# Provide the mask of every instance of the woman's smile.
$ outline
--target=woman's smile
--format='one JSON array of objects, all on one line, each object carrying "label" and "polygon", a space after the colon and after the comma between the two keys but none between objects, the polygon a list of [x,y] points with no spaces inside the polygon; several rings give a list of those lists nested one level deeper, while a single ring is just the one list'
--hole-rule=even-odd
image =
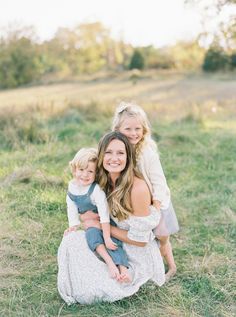
[{"label": "woman's smile", "polygon": [[103,164],[104,169],[108,171],[110,173],[118,173],[124,170],[127,160],[127,156],[125,147],[124,143],[119,140],[116,139],[111,141],[106,150],[105,153],[104,157]]}]

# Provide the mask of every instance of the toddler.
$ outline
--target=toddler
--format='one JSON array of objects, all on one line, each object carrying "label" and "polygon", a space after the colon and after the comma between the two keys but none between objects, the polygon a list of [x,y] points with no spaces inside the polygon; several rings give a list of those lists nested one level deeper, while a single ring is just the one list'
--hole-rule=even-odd
[{"label": "toddler", "polygon": [[113,278],[120,282],[131,282],[131,279],[128,273],[128,262],[126,254],[122,247],[122,243],[121,241],[110,236],[110,221],[108,205],[104,191],[100,187],[95,181],[97,161],[97,151],[92,148],[81,148],[70,163],[71,170],[73,175],[73,179],[69,183],[66,201],[67,201],[67,211],[69,223],[69,227],[64,234],[77,230],[80,224],[79,215],[83,215],[83,220],[91,218],[91,211],[99,214],[102,230],[94,227],[91,227],[86,230],[86,239],[89,247],[92,251],[96,251],[103,259],[107,265],[111,276]]}]

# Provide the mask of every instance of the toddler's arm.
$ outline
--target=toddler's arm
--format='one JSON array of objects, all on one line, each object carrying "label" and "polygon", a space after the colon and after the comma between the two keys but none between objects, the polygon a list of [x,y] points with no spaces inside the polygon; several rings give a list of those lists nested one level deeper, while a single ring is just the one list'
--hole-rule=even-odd
[{"label": "toddler's arm", "polygon": [[101,224],[103,232],[103,236],[105,244],[106,247],[111,250],[116,250],[117,248],[117,247],[116,243],[113,242],[111,238],[110,231],[110,224],[108,223],[103,223]]},{"label": "toddler's arm", "polygon": [[112,241],[110,233],[110,217],[109,208],[106,197],[105,192],[101,189],[99,185],[97,184],[95,188],[93,194],[93,198],[96,206],[97,206],[99,217],[100,215],[100,222],[103,232],[103,236],[105,244],[106,247],[111,250],[116,250],[117,248],[116,244]]},{"label": "toddler's arm", "polygon": [[67,207],[67,214],[69,225],[69,227],[79,226],[80,224],[78,209],[75,203],[71,200],[69,196],[67,195],[66,199]]},{"label": "toddler's arm", "polygon": [[72,226],[68,228],[64,231],[64,236],[65,236],[71,232],[77,231],[77,229],[81,226],[79,225],[74,225],[76,226]]}]

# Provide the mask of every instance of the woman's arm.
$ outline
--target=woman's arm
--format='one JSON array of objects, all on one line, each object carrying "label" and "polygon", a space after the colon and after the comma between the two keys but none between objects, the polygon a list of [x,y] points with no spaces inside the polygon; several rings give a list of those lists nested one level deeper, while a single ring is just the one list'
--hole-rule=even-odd
[{"label": "woman's arm", "polygon": [[88,220],[99,220],[99,216],[98,214],[94,212],[89,210],[82,214],[80,214],[80,218],[81,222],[84,222]]},{"label": "woman's arm", "polygon": [[[110,232],[111,236],[119,240],[129,244],[136,245],[140,247],[143,247],[148,243],[144,242],[140,242],[128,239],[128,230],[121,229],[117,227],[111,226],[110,227]],[[100,229],[102,229],[101,223],[100,223],[98,219],[89,219],[81,222],[83,223],[81,224],[85,231],[86,230],[92,227]]]},{"label": "woman's arm", "polygon": [[[150,214],[149,207],[151,203],[151,196],[147,185],[144,180],[135,177],[131,192],[131,203],[133,210],[133,215],[139,217],[144,217],[149,215]],[[111,226],[111,235],[116,238],[124,242],[129,244],[138,246],[143,247],[148,243],[145,242],[140,242],[133,240],[129,239],[127,230],[119,229],[121,228]]]},{"label": "woman's arm", "polygon": [[[138,217],[142,217],[149,216],[150,214],[149,207],[151,203],[151,196],[147,185],[144,180],[135,177],[131,192],[131,203],[133,210],[133,215]],[[127,230],[121,229],[117,227],[111,226],[111,231],[110,231],[112,236],[126,243],[137,246],[142,247],[143,247],[148,243],[146,242],[141,242],[129,239]],[[93,220],[88,224],[84,224],[84,228],[86,229],[89,227],[96,227],[101,228],[101,226],[99,222],[95,220]]]},{"label": "woman's arm", "polygon": [[[132,240],[128,238],[128,231],[114,226],[110,226],[110,235],[126,243],[130,243],[129,244],[138,246],[143,247],[146,245],[146,242],[140,242]],[[99,229],[102,229],[99,221],[95,219],[91,219],[93,220],[88,220],[82,223],[82,225],[85,230],[91,227],[95,227]]]},{"label": "woman's arm", "polygon": [[132,240],[128,238],[128,231],[123,229],[121,229],[117,227],[111,226],[111,235],[115,238],[122,241],[123,242],[133,245],[141,247],[143,247],[148,243],[144,242],[140,242]]},{"label": "woman's arm", "polygon": [[150,214],[149,207],[151,204],[151,194],[147,185],[145,181],[136,177],[135,176],[133,185],[131,191],[131,204],[134,216],[143,217],[147,216]]}]

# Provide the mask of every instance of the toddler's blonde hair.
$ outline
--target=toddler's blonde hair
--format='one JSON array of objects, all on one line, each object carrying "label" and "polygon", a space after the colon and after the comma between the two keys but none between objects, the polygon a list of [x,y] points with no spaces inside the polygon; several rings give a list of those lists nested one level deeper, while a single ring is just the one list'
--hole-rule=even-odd
[{"label": "toddler's blonde hair", "polygon": [[76,169],[77,168],[83,169],[87,167],[89,162],[93,162],[96,163],[97,161],[97,150],[94,148],[81,148],[76,154],[73,159],[73,160],[69,162],[69,165],[71,169],[73,176],[75,175]]},{"label": "toddler's blonde hair", "polygon": [[138,157],[143,147],[147,144],[151,145],[153,148],[157,149],[155,142],[152,140],[151,135],[151,130],[149,121],[146,114],[142,108],[136,104],[128,102],[121,102],[116,109],[113,119],[112,128],[113,131],[119,131],[120,128],[122,124],[127,117],[136,118],[138,118],[143,128],[143,137],[135,147],[135,149],[136,157]]}]

